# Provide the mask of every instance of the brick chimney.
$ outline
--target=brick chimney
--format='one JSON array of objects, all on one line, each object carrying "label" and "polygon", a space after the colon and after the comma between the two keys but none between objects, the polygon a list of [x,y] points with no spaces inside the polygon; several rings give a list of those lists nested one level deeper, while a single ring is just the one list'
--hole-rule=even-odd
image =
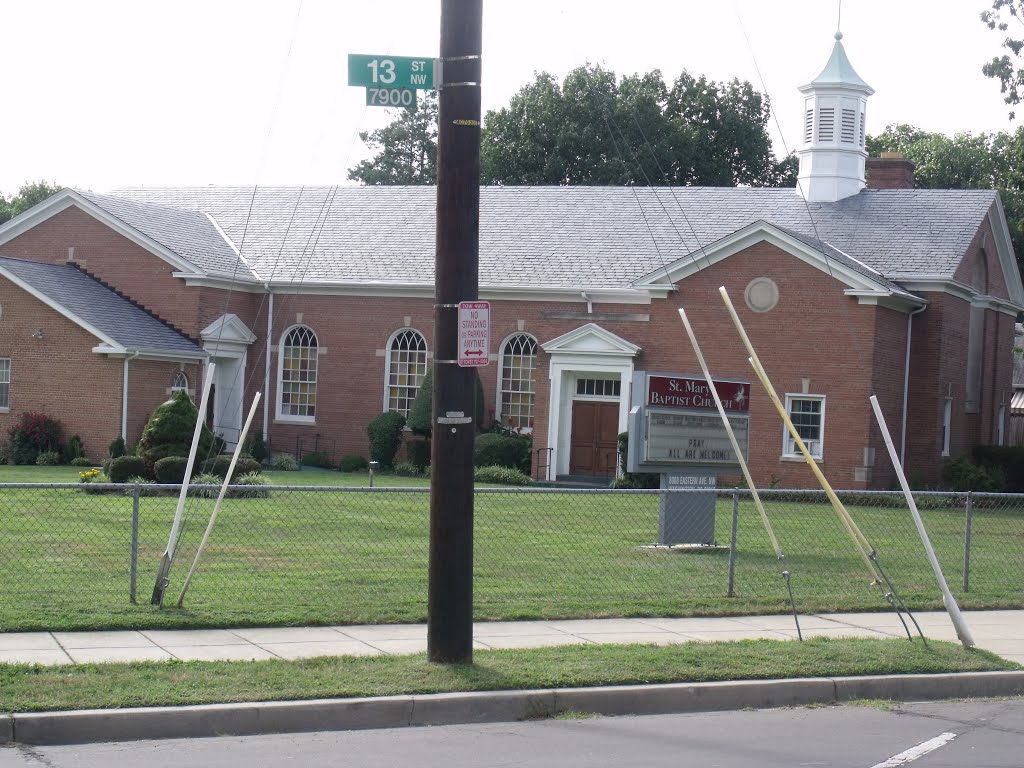
[{"label": "brick chimney", "polygon": [[866,187],[874,189],[913,189],[915,185],[914,180],[915,164],[898,153],[890,152],[882,152],[879,158],[868,157],[866,161]]}]

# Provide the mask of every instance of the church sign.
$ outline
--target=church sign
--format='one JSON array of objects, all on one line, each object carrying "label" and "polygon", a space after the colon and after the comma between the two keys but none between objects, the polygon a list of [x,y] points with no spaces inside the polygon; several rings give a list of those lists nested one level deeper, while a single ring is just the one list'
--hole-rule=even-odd
[{"label": "church sign", "polygon": [[[633,385],[633,404],[629,420],[629,449],[626,462],[630,472],[674,473],[685,467],[724,471],[739,470],[739,462],[717,409],[706,379],[689,376],[641,372],[635,373]],[[745,459],[748,453],[750,384],[746,381],[717,379],[713,382]]]}]

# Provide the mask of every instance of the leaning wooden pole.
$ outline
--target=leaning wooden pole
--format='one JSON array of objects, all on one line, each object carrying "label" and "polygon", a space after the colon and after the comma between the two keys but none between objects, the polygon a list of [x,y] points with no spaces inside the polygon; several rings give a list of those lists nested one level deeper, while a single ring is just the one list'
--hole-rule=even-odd
[{"label": "leaning wooden pole", "polygon": [[205,532],[194,558],[193,562],[182,586],[177,603],[177,607],[182,607],[184,598],[214,526],[223,500],[245,441],[247,434],[261,398],[261,392],[256,392],[253,402],[239,437],[230,463]]},{"label": "leaning wooden pole", "polygon": [[684,308],[680,307],[678,311],[703,374],[711,392],[719,414],[721,418],[734,453],[740,465],[743,475],[752,494],[755,506],[759,513],[768,536],[778,559],[783,559],[784,555],[769,520],[733,430],[726,412],[719,396],[710,372]]},{"label": "leaning wooden pole", "polygon": [[176,546],[190,479],[192,474],[205,414],[216,367],[214,363],[210,363],[206,368],[202,393],[192,441],[186,466],[185,474],[181,487],[167,547],[162,555],[151,600],[152,605],[162,605],[164,594],[168,585],[170,571]]},{"label": "leaning wooden pole", "polygon": [[803,442],[799,434],[788,415],[765,371],[732,303],[724,286],[720,286],[719,290],[731,318],[749,355],[749,362],[768,394],[772,402],[809,466],[832,505],[866,567],[873,582],[879,582],[880,578],[868,554],[873,551],[870,545],[837,496]]},{"label": "leaning wooden pole", "polygon": [[915,500],[911,491],[876,396],[871,394],[870,402],[909,507],[928,559],[937,580],[943,599],[943,603],[952,622],[958,637],[964,646],[970,648],[976,646],[972,634],[946,581],[925,528]]}]

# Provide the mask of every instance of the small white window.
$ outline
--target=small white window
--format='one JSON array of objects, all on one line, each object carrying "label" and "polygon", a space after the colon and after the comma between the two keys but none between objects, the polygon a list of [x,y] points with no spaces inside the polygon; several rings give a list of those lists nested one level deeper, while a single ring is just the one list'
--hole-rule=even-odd
[{"label": "small white window", "polygon": [[187,393],[188,391],[188,379],[186,374],[182,371],[177,371],[172,379],[170,390],[172,392],[183,391]]},{"label": "small white window", "polygon": [[9,394],[10,382],[11,360],[8,358],[0,358],[0,410],[7,411],[9,408]]},{"label": "small white window", "polygon": [[537,361],[537,341],[529,334],[518,334],[509,338],[503,346],[500,388],[499,420],[501,425],[512,429],[528,431],[532,429],[533,423],[535,395],[535,373]]},{"label": "small white window", "polygon": [[388,346],[388,363],[385,390],[385,410],[398,412],[407,417],[427,369],[427,346],[424,338],[418,331],[411,329],[404,329],[394,335]]},{"label": "small white window", "polygon": [[313,330],[304,325],[291,327],[283,336],[280,347],[279,362],[278,417],[286,420],[311,422],[315,422],[318,366],[318,340]]},{"label": "small white window", "polygon": [[947,397],[944,401],[942,427],[942,456],[947,457],[950,455],[951,426],[952,408],[952,398]]},{"label": "small white window", "polygon": [[[786,410],[801,439],[813,458],[823,459],[825,395],[786,394]],[[784,457],[803,457],[788,429],[784,428]]]},{"label": "small white window", "polygon": [[996,445],[1003,446],[1005,438],[1005,414],[1006,408],[1005,404],[998,405],[996,424]]}]

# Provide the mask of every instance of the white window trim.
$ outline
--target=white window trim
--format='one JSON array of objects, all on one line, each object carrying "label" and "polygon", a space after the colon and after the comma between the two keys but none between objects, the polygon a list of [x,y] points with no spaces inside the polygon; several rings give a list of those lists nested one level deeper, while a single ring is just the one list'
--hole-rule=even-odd
[{"label": "white window trim", "polygon": [[[824,456],[826,405],[826,395],[799,393],[785,393],[785,407],[787,415],[791,414],[792,401],[797,400],[813,400],[821,402],[820,417],[820,434],[817,453],[809,446],[807,446],[812,458],[819,462],[824,460]],[[783,443],[782,458],[804,460],[804,456],[796,446],[789,432],[788,426],[783,424]]]},{"label": "white window trim", "polygon": [[[430,365],[431,355],[426,335],[416,328],[409,326],[404,326],[394,331],[388,338],[384,351],[384,368],[383,387],[382,412],[390,411],[389,404],[390,399],[389,394],[390,385],[391,361],[392,346],[396,338],[407,331],[412,331],[418,334],[422,340],[423,338],[425,358],[427,365],[427,371],[430,371]],[[419,390],[419,384],[417,387],[417,395]]]},{"label": "white window trim", "polygon": [[950,457],[951,433],[952,409],[952,397],[945,397],[944,402],[942,423],[943,429],[943,441],[941,453],[943,457]]},{"label": "white window trim", "polygon": [[284,330],[280,336],[277,346],[277,356],[278,360],[276,381],[277,385],[275,408],[275,422],[281,423],[304,424],[316,424],[316,416],[299,416],[283,413],[283,379],[284,341],[294,328],[302,327],[307,328],[317,341],[317,386],[319,390],[319,338],[315,331],[306,323],[295,323]]},{"label": "white window trim", "polygon": [[11,375],[12,362],[10,358],[0,358],[0,362],[7,362],[7,381],[5,382],[7,385],[7,404],[0,406],[0,413],[10,413],[10,397]]},{"label": "white window trim", "polygon": [[[496,403],[494,419],[504,427],[502,420],[502,403],[504,391],[502,387],[504,371],[504,359],[506,352],[506,347],[515,339],[521,336],[532,338],[536,346],[535,360],[539,360],[540,346],[539,340],[532,334],[521,331],[517,331],[506,336],[498,347],[496,393]],[[518,434],[532,434],[533,426],[518,427]],[[538,371],[536,364],[533,369],[534,379],[534,399],[533,410],[536,406],[536,378]],[[531,414],[531,420],[536,420],[536,412]]]}]

